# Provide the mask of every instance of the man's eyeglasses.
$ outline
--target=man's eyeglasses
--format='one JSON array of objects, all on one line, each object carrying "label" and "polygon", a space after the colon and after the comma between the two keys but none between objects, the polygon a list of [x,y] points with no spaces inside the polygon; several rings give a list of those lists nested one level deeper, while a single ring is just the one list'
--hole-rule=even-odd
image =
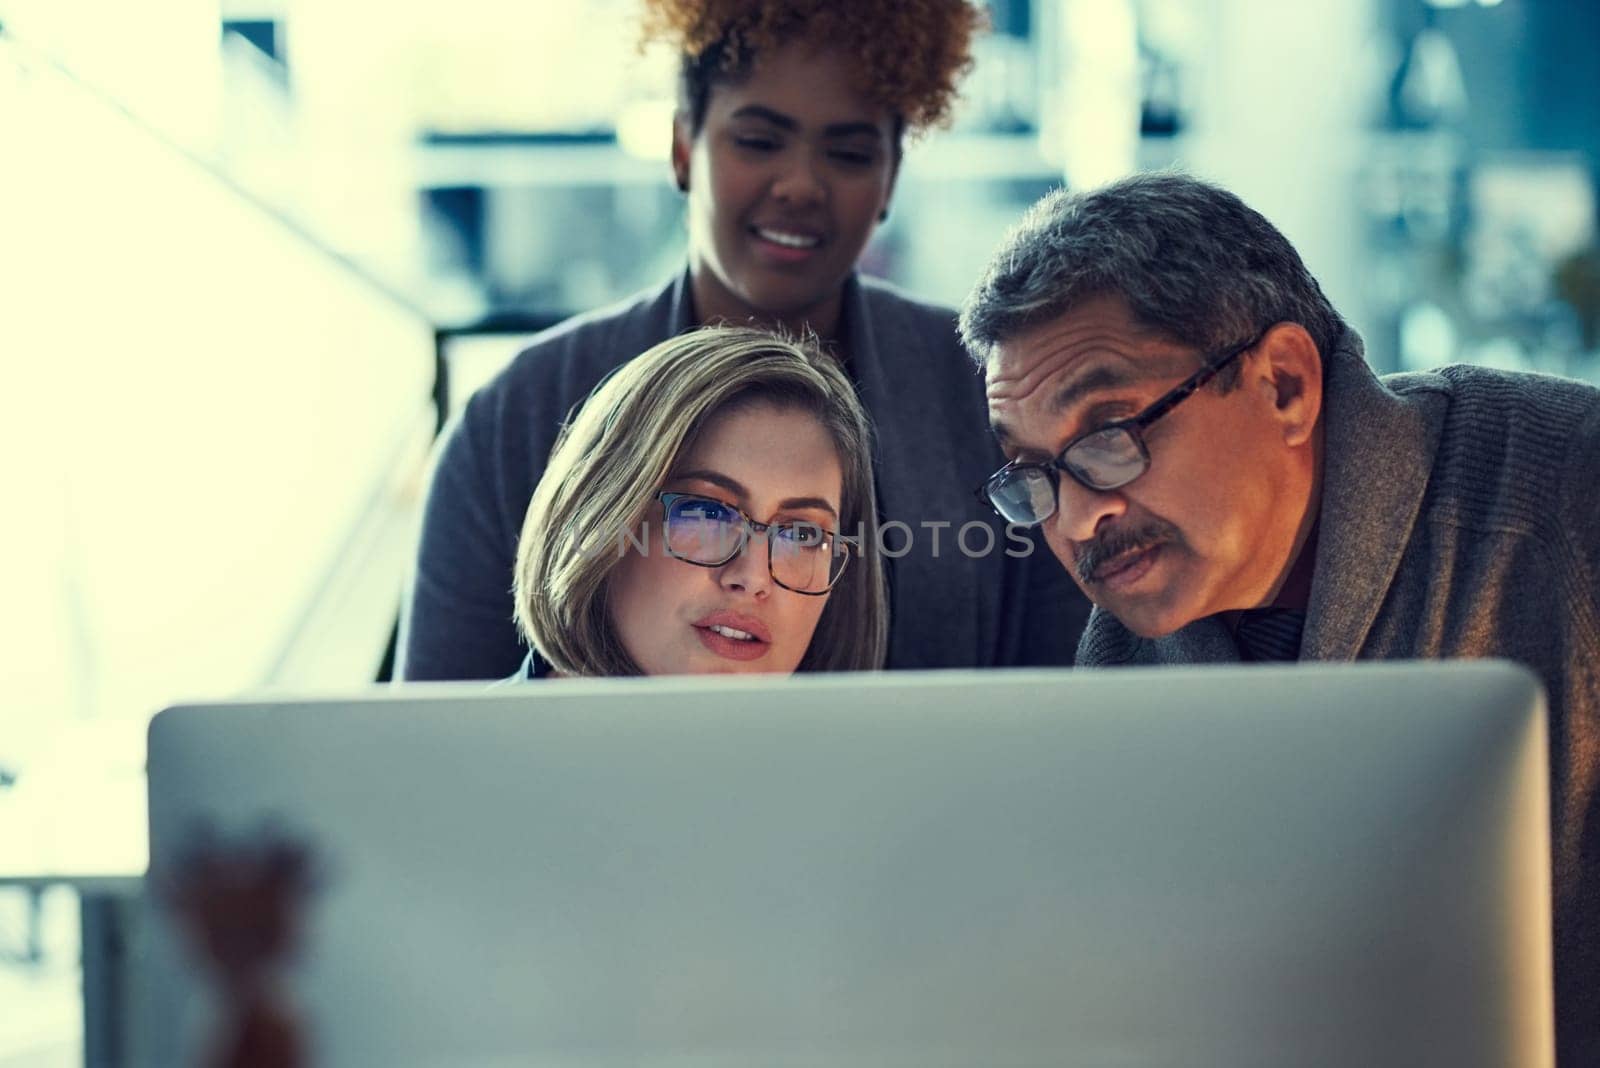
[{"label": "man's eyeglasses", "polygon": [[673,557],[698,566],[717,567],[725,565],[744,549],[751,535],[766,536],[769,574],[777,585],[802,595],[821,595],[829,591],[843,573],[852,547],[847,540],[813,523],[797,522],[768,524],[755,521],[733,505],[703,496],[661,491],[656,496],[665,509],[664,530],[666,551]]},{"label": "man's eyeglasses", "polygon": [[1053,460],[1042,462],[1013,462],[993,473],[975,492],[1009,523],[1027,527],[1037,526],[1054,514],[1058,506],[1059,472],[1065,471],[1086,488],[1105,492],[1130,484],[1146,472],[1151,462],[1143,431],[1192,395],[1241,355],[1258,345],[1266,330],[1249,340],[1204,363],[1199,370],[1136,415],[1098,427],[1072,440]]}]

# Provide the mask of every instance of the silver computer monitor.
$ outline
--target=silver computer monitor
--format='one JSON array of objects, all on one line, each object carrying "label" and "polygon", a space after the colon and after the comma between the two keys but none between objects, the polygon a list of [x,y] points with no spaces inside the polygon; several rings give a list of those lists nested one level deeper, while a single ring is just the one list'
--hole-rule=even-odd
[{"label": "silver computer monitor", "polygon": [[[311,846],[325,879],[307,907],[302,948],[284,978],[319,1065],[730,1065],[1430,1065],[1536,1068],[1553,1063],[1546,731],[1541,690],[1530,674],[1504,663],[1058,671],[550,682],[489,692],[429,687],[338,699],[172,708],[154,719],[149,741],[152,878],[204,827],[241,842],[267,826]],[[190,1064],[217,1027],[214,991],[159,908],[146,926],[137,1049],[143,1064]]]}]

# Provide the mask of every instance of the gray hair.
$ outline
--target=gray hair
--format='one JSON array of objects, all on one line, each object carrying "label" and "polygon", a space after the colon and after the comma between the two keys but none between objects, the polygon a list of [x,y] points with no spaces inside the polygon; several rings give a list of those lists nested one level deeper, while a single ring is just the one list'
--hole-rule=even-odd
[{"label": "gray hair", "polygon": [[[1288,240],[1268,220],[1228,191],[1185,174],[1166,171],[1135,175],[1086,192],[1053,191],[1040,200],[1007,235],[965,303],[960,319],[961,337],[976,361],[985,363],[994,345],[1063,315],[1088,298],[1110,295],[1123,297],[1134,322],[1172,341],[1212,354],[1245,341],[1278,322],[1293,322],[1305,327],[1326,360],[1344,329],[1343,321]],[[1238,376],[1222,376],[1224,389]]]}]

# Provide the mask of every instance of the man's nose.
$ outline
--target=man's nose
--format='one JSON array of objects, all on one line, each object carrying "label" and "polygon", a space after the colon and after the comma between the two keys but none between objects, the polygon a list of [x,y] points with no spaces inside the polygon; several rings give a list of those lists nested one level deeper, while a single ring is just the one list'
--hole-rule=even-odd
[{"label": "man's nose", "polygon": [[1070,542],[1085,542],[1094,538],[1102,524],[1126,514],[1128,505],[1125,497],[1118,490],[1100,491],[1084,486],[1064,471],[1059,477],[1057,509],[1050,521],[1057,536]]}]

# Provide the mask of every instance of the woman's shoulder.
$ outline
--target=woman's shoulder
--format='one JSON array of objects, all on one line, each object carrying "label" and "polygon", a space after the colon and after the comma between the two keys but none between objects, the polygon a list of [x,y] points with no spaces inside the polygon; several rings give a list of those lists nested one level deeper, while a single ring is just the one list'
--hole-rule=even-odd
[{"label": "woman's shoulder", "polygon": [[592,369],[607,370],[675,333],[680,312],[677,306],[681,299],[679,279],[674,279],[654,288],[638,293],[607,306],[570,317],[535,335],[513,361],[509,370],[528,373],[537,368],[549,369],[563,363],[573,363]]},{"label": "woman's shoulder", "polygon": [[613,369],[674,333],[681,298],[679,281],[675,279],[611,305],[568,318],[533,336],[500,372],[474,394],[467,406],[467,422],[524,429],[529,421],[550,431]]},{"label": "woman's shoulder", "polygon": [[865,365],[874,365],[879,372],[895,379],[901,388],[909,388],[904,375],[911,368],[926,379],[925,388],[940,395],[967,394],[981,399],[981,385],[974,363],[959,336],[956,309],[912,296],[885,281],[863,277],[858,282],[853,308],[861,317],[861,328],[852,330],[853,351],[863,363],[862,375],[871,376]]},{"label": "woman's shoulder", "polygon": [[858,278],[859,290],[868,314],[881,323],[892,323],[910,331],[958,340],[955,330],[958,314],[955,308],[916,296],[883,279],[860,274]]},{"label": "woman's shoulder", "polygon": [[864,319],[858,347],[864,347],[887,366],[897,366],[905,360],[914,360],[921,370],[941,379],[965,380],[971,377],[975,365],[961,341],[957,325],[958,313],[954,308],[915,296],[884,280],[860,276],[857,282],[855,307]]},{"label": "woman's shoulder", "polygon": [[549,665],[530,651],[514,673],[490,684],[487,688],[494,690],[518,686],[539,679],[550,677]]}]

